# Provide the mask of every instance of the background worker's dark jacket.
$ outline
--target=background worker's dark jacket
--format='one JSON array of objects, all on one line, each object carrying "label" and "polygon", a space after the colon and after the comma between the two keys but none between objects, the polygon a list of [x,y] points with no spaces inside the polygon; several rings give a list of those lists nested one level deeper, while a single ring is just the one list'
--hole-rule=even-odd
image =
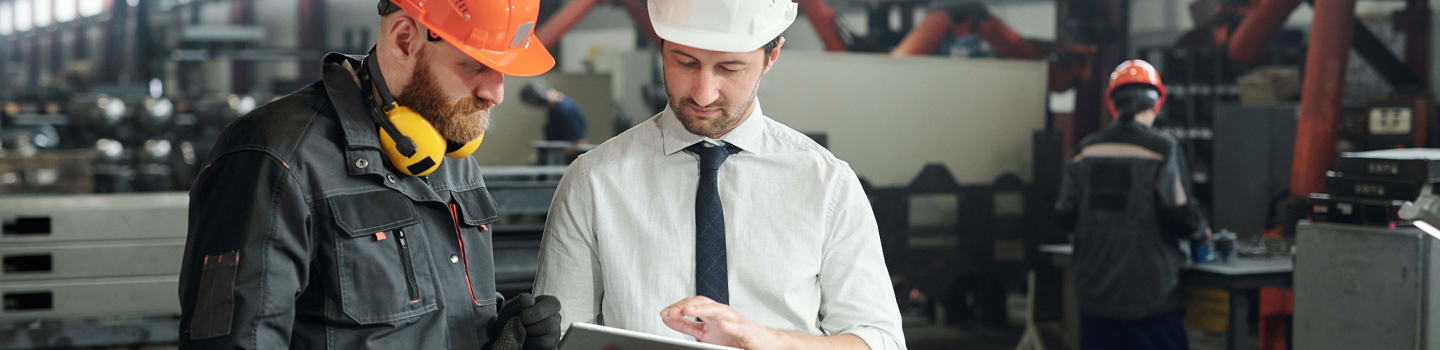
[{"label": "background worker's dark jacket", "polygon": [[1188,171],[1176,141],[1134,121],[1117,121],[1113,125],[1082,140],[1069,162],[1057,205],[1063,224],[1073,229],[1075,236],[1073,268],[1076,274],[1076,290],[1081,311],[1092,316],[1119,319],[1138,319],[1178,309],[1182,303],[1179,287],[1180,270],[1185,262],[1176,240],[1203,237],[1207,225],[1189,191]]},{"label": "background worker's dark jacket", "polygon": [[560,141],[573,142],[586,139],[587,126],[583,112],[572,98],[564,96],[562,100],[549,107],[546,112],[547,117],[544,129],[544,136],[546,141]]},{"label": "background worker's dark jacket", "polygon": [[180,283],[182,349],[296,349],[478,349],[489,340],[486,331],[497,308],[490,232],[484,226],[498,219],[497,211],[473,160],[451,158],[427,178],[407,177],[392,168],[380,149],[377,133],[352,72],[345,66],[363,67],[357,58],[334,54],[326,56],[323,80],[259,108],[228,126],[211,154],[190,195],[189,231]]}]

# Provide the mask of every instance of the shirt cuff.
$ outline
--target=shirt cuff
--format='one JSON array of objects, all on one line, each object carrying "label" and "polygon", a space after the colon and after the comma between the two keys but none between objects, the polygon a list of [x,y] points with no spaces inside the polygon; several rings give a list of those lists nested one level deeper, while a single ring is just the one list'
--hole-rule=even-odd
[{"label": "shirt cuff", "polygon": [[906,349],[903,343],[892,335],[877,328],[862,327],[842,332],[841,334],[851,334],[856,336],[866,343],[871,350],[904,350]]}]

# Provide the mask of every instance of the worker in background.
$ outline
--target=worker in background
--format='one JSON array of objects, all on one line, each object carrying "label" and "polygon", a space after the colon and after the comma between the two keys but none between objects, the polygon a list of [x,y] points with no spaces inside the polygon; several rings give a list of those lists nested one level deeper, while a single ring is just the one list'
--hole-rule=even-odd
[{"label": "worker in background", "polygon": [[533,76],[551,69],[554,59],[531,33],[539,0],[380,0],[380,37],[368,56],[326,55],[321,81],[265,105],[230,124],[206,160],[190,195],[189,228],[180,281],[182,349],[554,349],[560,333],[559,304],[553,297],[523,295],[504,301],[496,291],[490,226],[499,215],[474,162],[467,157],[481,143],[490,118],[489,109],[503,100],[503,75]]},{"label": "worker in background", "polygon": [[587,144],[586,137],[587,127],[584,114],[575,101],[557,90],[552,88],[541,79],[535,79],[527,83],[521,92],[521,98],[526,104],[546,111],[546,119],[544,127],[544,139],[548,141],[565,143],[569,145],[563,149],[565,164],[569,164],[580,154],[579,147]]},{"label": "worker in background", "polygon": [[802,134],[764,115],[757,97],[758,84],[779,58],[784,39],[779,36],[796,17],[797,5],[787,0],[650,0],[650,21],[661,39],[664,82],[669,102],[666,110],[580,156],[564,174],[551,205],[542,244],[535,292],[556,295],[566,307],[561,313],[564,322],[588,322],[659,335],[749,349],[820,348],[835,349],[905,349],[900,316],[881,249],[876,220],[856,174],[845,163]]},{"label": "worker in background", "polygon": [[1074,266],[1078,303],[1081,313],[1080,337],[1081,349],[1189,349],[1182,323],[1182,299],[1179,278],[1185,259],[1177,240],[1209,239],[1209,229],[1190,193],[1190,185],[1181,147],[1174,139],[1150,129],[1165,100],[1165,88],[1154,68],[1142,60],[1131,60],[1121,64],[1112,75],[1106,96],[1111,115],[1118,116],[1107,128],[1083,139],[1068,164],[1057,206],[1063,225],[1074,231]]},{"label": "worker in background", "polygon": [[584,114],[575,101],[559,91],[552,88],[542,80],[536,79],[527,83],[521,92],[521,98],[526,104],[546,111],[546,121],[544,129],[544,140],[549,141],[569,142],[581,145],[586,144],[586,123]]}]

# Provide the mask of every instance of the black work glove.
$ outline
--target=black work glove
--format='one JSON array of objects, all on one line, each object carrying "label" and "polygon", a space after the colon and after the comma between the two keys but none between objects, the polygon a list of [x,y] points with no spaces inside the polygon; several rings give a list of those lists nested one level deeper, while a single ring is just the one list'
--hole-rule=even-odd
[{"label": "black work glove", "polygon": [[504,302],[496,318],[491,322],[490,329],[492,343],[488,350],[551,350],[556,348],[560,339],[561,317],[559,313],[561,306],[557,298],[547,295],[535,297],[527,293],[518,295]]}]

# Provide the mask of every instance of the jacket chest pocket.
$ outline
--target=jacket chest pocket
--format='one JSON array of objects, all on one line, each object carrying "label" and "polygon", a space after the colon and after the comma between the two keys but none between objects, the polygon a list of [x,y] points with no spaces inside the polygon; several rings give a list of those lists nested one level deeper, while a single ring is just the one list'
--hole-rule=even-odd
[{"label": "jacket chest pocket", "polygon": [[417,238],[425,234],[409,199],[398,193],[389,190],[333,197],[329,201],[336,231],[334,264],[341,298],[341,312],[359,324],[370,324],[393,322],[429,313],[437,309],[432,271],[425,241]]},{"label": "jacket chest pocket", "polygon": [[470,291],[477,306],[483,307],[495,304],[499,301],[496,291],[497,270],[493,240],[489,229],[490,225],[498,221],[499,215],[496,204],[484,187],[453,194],[455,199],[451,206],[457,237],[464,251],[464,267],[470,286]]}]

